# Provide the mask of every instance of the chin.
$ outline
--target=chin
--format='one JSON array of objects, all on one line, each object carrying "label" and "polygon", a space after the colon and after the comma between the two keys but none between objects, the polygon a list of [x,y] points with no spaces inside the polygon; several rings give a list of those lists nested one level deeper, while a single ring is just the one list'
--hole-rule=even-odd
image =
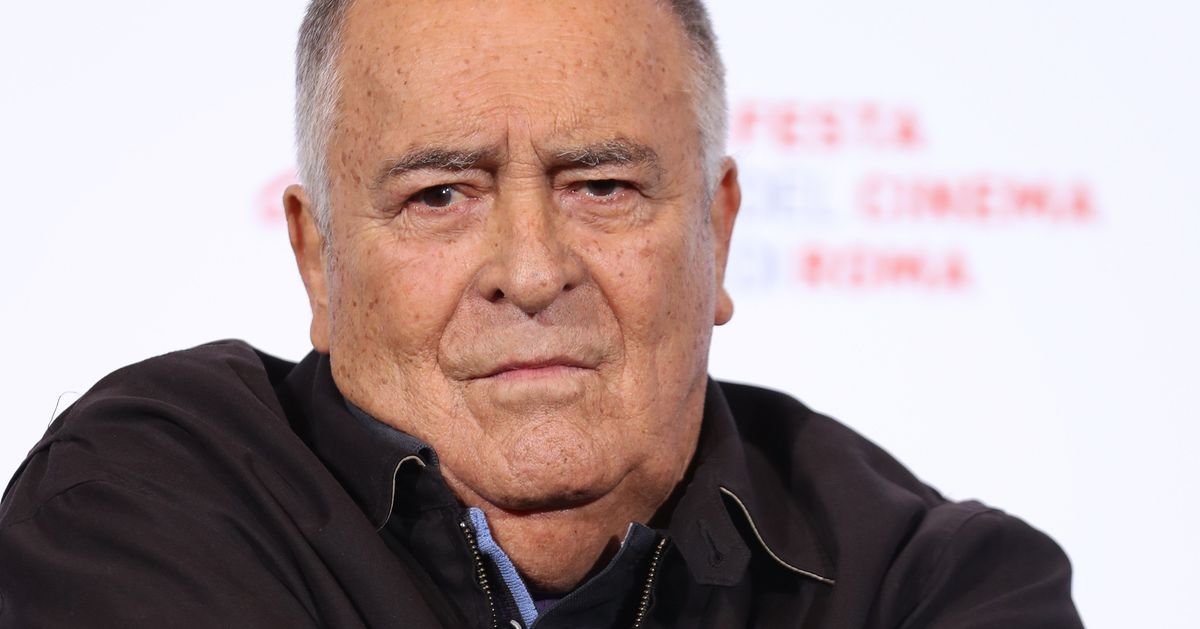
[{"label": "chin", "polygon": [[611,492],[619,482],[615,475],[597,465],[590,465],[580,461],[569,461],[557,465],[537,467],[518,464],[512,467],[510,474],[500,477],[493,477],[488,497],[493,504],[512,512],[544,512],[565,510],[581,507],[596,501]]},{"label": "chin", "polygon": [[481,494],[495,505],[510,511],[551,511],[575,508],[595,501],[611,492],[619,483],[623,476],[618,458],[603,455],[608,449],[600,447],[591,439],[582,439],[577,429],[567,430],[562,434],[543,425],[540,430],[530,432],[503,445],[497,453],[502,459],[497,467],[502,473],[483,474]]}]

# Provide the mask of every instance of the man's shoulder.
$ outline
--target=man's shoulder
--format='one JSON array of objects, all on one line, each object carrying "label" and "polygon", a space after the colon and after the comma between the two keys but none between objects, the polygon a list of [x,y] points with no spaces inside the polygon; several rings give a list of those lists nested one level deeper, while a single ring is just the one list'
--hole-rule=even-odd
[{"label": "man's shoulder", "polygon": [[[922,618],[913,626],[932,626],[933,619],[957,618],[984,610],[998,618],[1006,613],[1046,606],[1045,617],[1054,617],[1056,623],[1035,626],[1079,626],[1069,595],[1070,564],[1053,539],[1018,518],[974,500],[952,501],[924,483],[884,450],[845,425],[812,410],[787,394],[746,385],[719,383],[736,422],[750,475],[761,508],[765,540],[802,558],[794,541],[810,532],[837,583],[834,606],[853,610],[867,600],[874,602],[871,614],[884,626],[903,618]],[[990,605],[999,596],[1010,596],[1013,605]]]},{"label": "man's shoulder", "polygon": [[64,416],[76,411],[89,408],[90,404],[103,403],[128,396],[172,400],[197,399],[216,388],[227,391],[233,384],[251,394],[264,394],[270,391],[273,381],[284,375],[294,364],[259,351],[245,341],[234,339],[225,339],[155,356],[118,369],[98,381]]},{"label": "man's shoulder", "polygon": [[[316,627],[313,597],[297,595],[294,585],[313,573],[326,580],[326,558],[340,559],[345,554],[376,552],[374,526],[357,512],[352,501],[297,434],[276,391],[292,383],[289,364],[263,355],[244,343],[226,341],[163,355],[125,367],[105,377],[60,416],[21,466],[0,504],[0,565],[21,567],[0,574],[0,626],[150,626],[172,622],[178,626]],[[343,548],[366,540],[359,550]]]},{"label": "man's shoulder", "polygon": [[115,431],[132,430],[145,431],[170,425],[189,432],[238,431],[254,427],[243,420],[252,417],[284,420],[274,386],[285,377],[293,364],[266,354],[239,340],[222,340],[157,356],[120,368],[101,379],[53,422],[40,446],[84,436],[101,439]]},{"label": "man's shoulder", "polygon": [[[955,503],[948,500],[875,443],[845,425],[813,410],[786,393],[740,384],[720,383],[721,391],[731,411],[744,455],[748,486],[758,507],[751,507],[765,536],[784,543],[797,538],[810,538],[823,557],[822,563],[836,572],[877,568],[924,528],[952,514],[967,514],[987,508],[975,502]],[[937,524],[930,532],[948,528]]]},{"label": "man's shoulder", "polygon": [[28,516],[46,502],[75,488],[103,482],[134,491],[158,492],[171,487],[201,491],[220,467],[235,464],[239,453],[272,438],[290,438],[289,424],[274,390],[274,382],[286,375],[291,363],[266,355],[242,341],[226,340],[161,355],[118,369],[100,380],[53,422],[19,468],[6,491],[0,518],[8,523]]},{"label": "man's shoulder", "polygon": [[729,406],[744,446],[750,454],[748,461],[752,467],[756,461],[772,465],[787,476],[785,482],[804,493],[826,495],[830,498],[851,493],[861,500],[879,499],[886,493],[929,507],[946,502],[939,493],[916,477],[909,469],[877,444],[841,422],[813,410],[789,394],[746,384],[719,382],[721,390]]}]

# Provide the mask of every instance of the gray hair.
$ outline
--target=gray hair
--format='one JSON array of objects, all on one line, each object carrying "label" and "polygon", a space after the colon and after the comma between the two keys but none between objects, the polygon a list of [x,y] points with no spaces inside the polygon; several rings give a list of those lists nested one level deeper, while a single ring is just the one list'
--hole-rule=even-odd
[{"label": "gray hair", "polygon": [[[295,116],[299,177],[309,193],[317,226],[328,244],[330,234],[331,210],[329,174],[327,166],[328,145],[335,125],[341,82],[336,66],[342,43],[341,35],[352,0],[311,0],[300,29],[297,52]],[[681,21],[689,40],[692,59],[692,90],[702,154],[701,170],[705,186],[704,197],[706,206],[716,185],[724,153],[727,128],[727,108],[725,90],[725,72],[710,19],[702,0],[668,0],[671,8]]]}]

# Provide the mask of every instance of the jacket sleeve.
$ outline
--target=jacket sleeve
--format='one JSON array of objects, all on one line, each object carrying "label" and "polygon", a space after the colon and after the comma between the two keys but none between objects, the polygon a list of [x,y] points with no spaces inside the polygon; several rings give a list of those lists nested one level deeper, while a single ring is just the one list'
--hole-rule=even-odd
[{"label": "jacket sleeve", "polygon": [[1080,629],[1083,625],[1071,597],[1071,568],[1067,557],[1052,539],[1020,520],[995,509],[979,510],[956,524],[947,541],[930,555],[932,563],[909,575],[918,583],[919,597],[909,613],[898,626],[907,629]]},{"label": "jacket sleeve", "polygon": [[236,527],[222,525],[219,516],[200,517],[189,508],[108,480],[92,480],[75,485],[35,505],[20,517],[5,517],[0,528],[0,629],[165,627],[171,629],[211,627],[317,627],[313,616],[265,562],[255,561],[252,544],[238,535]]}]

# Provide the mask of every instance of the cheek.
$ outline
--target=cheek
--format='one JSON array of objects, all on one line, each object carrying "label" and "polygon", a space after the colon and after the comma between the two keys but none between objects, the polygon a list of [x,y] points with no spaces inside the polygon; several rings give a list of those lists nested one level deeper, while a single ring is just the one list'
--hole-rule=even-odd
[{"label": "cheek", "polygon": [[332,312],[332,344],[340,349],[343,355],[374,359],[385,369],[389,363],[404,369],[436,357],[438,339],[461,297],[468,276],[460,261],[468,258],[455,243],[440,243],[436,246],[401,242],[381,231],[381,237],[365,239],[356,247],[339,258],[335,273],[337,280],[331,288]]},{"label": "cheek", "polygon": [[711,246],[699,233],[689,229],[680,228],[669,233],[652,232],[620,245],[605,248],[601,283],[622,329],[628,351],[632,353],[663,353],[693,353],[699,340],[705,347],[713,316],[714,303],[712,255]]}]

